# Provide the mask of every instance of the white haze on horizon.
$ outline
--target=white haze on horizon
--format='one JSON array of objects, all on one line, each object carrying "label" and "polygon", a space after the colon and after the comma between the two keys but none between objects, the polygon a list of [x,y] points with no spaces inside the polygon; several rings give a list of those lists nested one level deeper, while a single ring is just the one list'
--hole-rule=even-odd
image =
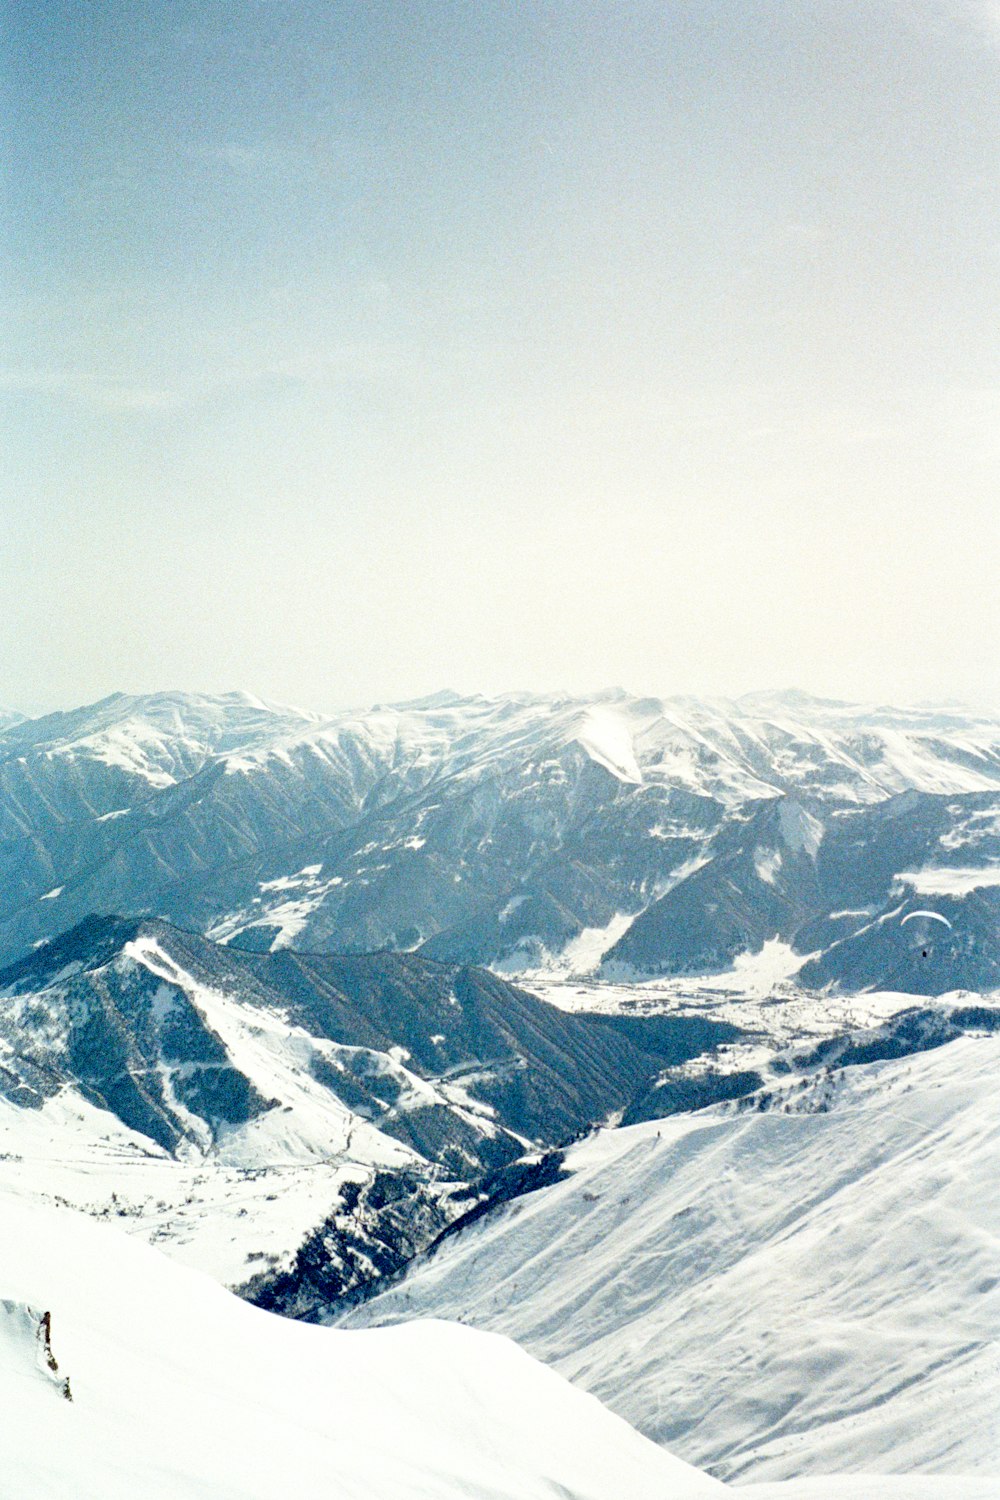
[{"label": "white haze on horizon", "polygon": [[995,331],[1000,277],[1000,36],[994,7],[971,0],[789,0],[788,5],[647,3],[463,7],[444,0],[394,7],[195,3],[131,10],[28,2],[10,19],[2,125],[12,146],[5,207],[2,526],[1,703],[64,708],[120,691],[249,688],[267,698],[322,708],[406,699],[440,690],[589,692],[614,682],[640,693],[736,697],[772,682],[852,700],[1000,702],[1000,388]]}]

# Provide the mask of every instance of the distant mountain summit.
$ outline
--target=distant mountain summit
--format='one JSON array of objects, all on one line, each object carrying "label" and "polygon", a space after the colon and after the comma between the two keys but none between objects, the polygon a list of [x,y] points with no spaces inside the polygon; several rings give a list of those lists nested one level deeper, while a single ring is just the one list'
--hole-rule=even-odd
[{"label": "distant mountain summit", "polygon": [[[736,702],[636,697],[617,689],[582,698],[514,694],[492,699],[445,692],[404,704],[324,717],[268,704],[248,694],[117,694],[79,710],[0,726],[0,958],[12,961],[96,911],[159,917],[251,951],[420,951],[441,961],[486,964],[509,973],[706,974],[778,937],[810,984],[885,985],[926,993],[998,983],[996,921],[1000,887],[1000,718],[953,706],[859,707],[792,692],[751,694]],[[947,919],[917,947],[909,914],[925,906]]]}]

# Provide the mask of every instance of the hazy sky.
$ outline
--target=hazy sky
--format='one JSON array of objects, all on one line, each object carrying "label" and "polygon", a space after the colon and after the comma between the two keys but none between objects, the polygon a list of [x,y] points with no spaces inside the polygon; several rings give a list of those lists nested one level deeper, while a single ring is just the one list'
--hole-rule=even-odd
[{"label": "hazy sky", "polygon": [[320,708],[435,690],[590,689],[617,682],[636,691],[728,693],[788,684],[848,697],[1000,699],[1000,177],[1000,3],[982,0],[189,0],[8,0],[3,38],[3,488],[0,494],[0,703],[64,707],[117,690],[238,687]]}]

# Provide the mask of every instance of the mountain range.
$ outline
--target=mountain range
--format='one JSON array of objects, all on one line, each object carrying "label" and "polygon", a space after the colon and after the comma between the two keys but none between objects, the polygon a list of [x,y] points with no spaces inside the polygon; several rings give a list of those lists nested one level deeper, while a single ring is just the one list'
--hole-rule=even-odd
[{"label": "mountain range", "polygon": [[948,706],[899,709],[842,704],[797,693],[756,695],[733,702],[641,698],[614,691],[585,698],[438,696],[417,702],[325,717],[272,706],[246,695],[116,695],[88,708],[0,725],[0,960],[13,961],[95,912],[157,917],[243,949],[351,953],[388,949],[524,975],[542,972],[626,978],[717,973],[779,937],[804,985],[852,990],[875,987],[930,994],[1000,983],[1000,715]]},{"label": "mountain range", "polygon": [[[770,693],[730,703],[640,699],[618,691],[587,697],[436,698],[323,718],[240,695],[123,697],[43,719],[0,719],[0,1201],[16,1242],[0,1269],[0,1391],[24,1441],[5,1445],[4,1470],[27,1500],[54,1494],[142,1493],[278,1500],[301,1470],[349,1494],[568,1498],[725,1493],[732,1480],[750,1500],[982,1500],[995,1480],[997,1228],[991,1195],[1000,971],[1000,717],[951,705],[899,710]],[[573,1391],[495,1334],[508,1334],[591,1395]],[[260,1449],[259,1433],[296,1454],[276,1467]],[[241,1305],[192,1269],[240,1293]]]},{"label": "mountain range", "polygon": [[[732,1023],[691,1015],[672,1018],[569,1014],[487,971],[391,952],[345,957],[231,949],[156,920],[93,917],[0,973],[0,1112],[18,1167],[51,1186],[50,1157],[75,1164],[80,1183],[48,1195],[131,1221],[160,1242],[192,1244],[191,1259],[267,1304],[306,1315],[398,1269],[478,1200],[474,1183],[495,1178],[527,1153],[550,1150],[609,1117],[619,1118],[655,1085],[665,1065],[679,1065],[741,1035]],[[235,1223],[229,1200],[236,1180],[243,1210]],[[64,1128],[54,1142],[43,1131],[57,1116]]]}]

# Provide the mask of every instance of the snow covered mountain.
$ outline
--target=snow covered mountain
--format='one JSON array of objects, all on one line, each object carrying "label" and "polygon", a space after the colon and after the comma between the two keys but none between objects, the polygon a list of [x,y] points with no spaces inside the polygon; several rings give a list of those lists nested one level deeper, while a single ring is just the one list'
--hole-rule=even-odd
[{"label": "snow covered mountain", "polygon": [[233,1285],[254,1281],[258,1298],[302,1313],[396,1269],[469,1207],[467,1184],[537,1148],[550,1147],[623,1110],[649,1090],[664,1067],[739,1035],[738,1027],[695,1016],[650,1020],[568,1014],[491,974],[403,954],[342,957],[235,951],[157,921],[92,918],[0,973],[0,1112],[6,1136],[0,1180],[31,1181],[44,1196],[121,1219]]},{"label": "snow covered mountain", "polygon": [[135,1500],[285,1500],[292,1495],[335,1495],[342,1500],[468,1500],[603,1500],[618,1492],[640,1500],[685,1500],[726,1494],[724,1487],[655,1447],[604,1408],[501,1338],[438,1322],[368,1335],[313,1328],[261,1312],[152,1250],[68,1211],[44,1210],[3,1192],[4,1245],[0,1266],[0,1406],[3,1412],[2,1491],[13,1500]]},{"label": "snow covered mountain", "polygon": [[931,796],[909,791],[872,806],[836,809],[827,817],[807,811],[800,802],[783,798],[747,807],[741,820],[727,823],[709,844],[707,862],[643,911],[603,957],[602,972],[610,977],[665,973],[710,973],[727,969],[743,954],[759,951],[774,936],[791,945],[799,957],[795,972],[804,987],[836,986],[845,990],[891,989],[918,994],[940,994],[956,988],[991,989],[1000,984],[1000,802],[995,795]]},{"label": "snow covered mountain", "polygon": [[[0,727],[0,958],[15,959],[95,911],[158,916],[244,947],[329,952],[421,949],[432,957],[525,972],[541,968],[626,975],[712,972],[778,936],[799,955],[807,983],[892,987],[922,993],[996,984],[1000,958],[995,937],[1000,884],[1000,716],[954,708],[869,709],[791,694],[755,695],[735,703],[637,698],[613,691],[587,699],[440,695],[420,702],[322,718],[239,695],[118,695],[90,707]],[[928,907],[945,916],[929,944],[905,918]]]},{"label": "snow covered mountain", "polygon": [[[672,1450],[721,1477],[745,1483],[812,1475],[923,1473],[910,1490],[873,1476],[859,1483],[859,1494],[958,1496],[972,1475],[984,1495],[1000,1493],[1000,1200],[995,1190],[1000,1117],[1000,1011],[980,1006],[980,1029],[918,1055],[839,1070],[835,1048],[794,1066],[754,1097],[701,1112],[602,1133],[570,1149],[564,1179],[487,1216],[447,1239],[400,1283],[346,1317],[346,1326],[367,1327],[422,1317],[460,1318],[477,1327],[506,1333]],[[801,1495],[841,1496],[845,1489],[819,1479]]]},{"label": "snow covered mountain", "polygon": [[0,1276],[0,1402],[3,1410],[3,1491],[20,1500],[135,1500],[284,1500],[291,1494],[330,1494],[349,1500],[534,1500],[688,1500],[729,1495],[768,1500],[993,1500],[996,1482],[984,1477],[852,1475],[730,1489],[641,1437],[621,1419],[502,1337],[436,1321],[362,1333],[306,1326],[260,1312],[144,1246],[131,1243],[112,1226],[95,1225],[66,1210],[46,1210],[2,1190],[0,1208],[6,1232]]},{"label": "snow covered mountain", "polygon": [[[75,712],[0,727],[0,1199],[29,1247],[40,1221],[75,1254],[74,1209],[105,1220],[268,1307],[308,1320],[351,1312],[356,1323],[444,1314],[512,1334],[671,1450],[769,1497],[980,1497],[996,1482],[997,1239],[991,1192],[1000,973],[1000,718],[961,709],[871,710],[785,694],[713,704],[607,695],[584,699],[436,699],[323,719],[242,696],[115,698]],[[107,1287],[81,1316],[96,1338],[66,1348],[55,1293],[13,1274],[0,1287],[0,1387],[32,1410],[26,1434],[62,1426],[94,1494],[114,1496],[119,1471],[147,1472],[120,1433],[117,1360],[152,1391],[177,1352],[154,1331],[151,1353],[128,1308],[108,1324]],[[404,1393],[420,1362],[458,1416],[464,1409],[439,1367],[508,1422],[507,1345],[488,1345],[500,1385],[479,1385],[455,1338],[423,1327],[376,1335],[401,1350],[398,1377],[361,1363],[405,1414],[386,1494],[615,1495],[621,1490],[613,1432],[585,1472],[549,1458],[510,1406],[509,1432],[526,1434],[518,1469],[497,1446],[489,1473],[452,1454],[450,1416],[438,1436],[444,1467],[410,1440],[410,1419],[433,1429]],[[207,1309],[204,1323],[257,1369],[270,1357],[293,1394],[349,1378],[308,1347]],[[278,1495],[273,1468],[218,1466],[206,1427],[185,1472],[160,1466],[164,1494]],[[331,1445],[309,1394],[306,1451],[341,1494],[362,1483],[339,1433]],[[236,1383],[236,1403],[295,1442],[300,1409]],[[641,1448],[627,1493],[686,1494],[691,1470],[647,1470]],[[228,1366],[213,1354],[192,1389],[217,1414]],[[922,1489],[898,1470],[941,1471],[950,1489]],[[102,1393],[81,1425],[74,1413],[84,1384]],[[581,1143],[589,1126],[626,1122]]]}]

